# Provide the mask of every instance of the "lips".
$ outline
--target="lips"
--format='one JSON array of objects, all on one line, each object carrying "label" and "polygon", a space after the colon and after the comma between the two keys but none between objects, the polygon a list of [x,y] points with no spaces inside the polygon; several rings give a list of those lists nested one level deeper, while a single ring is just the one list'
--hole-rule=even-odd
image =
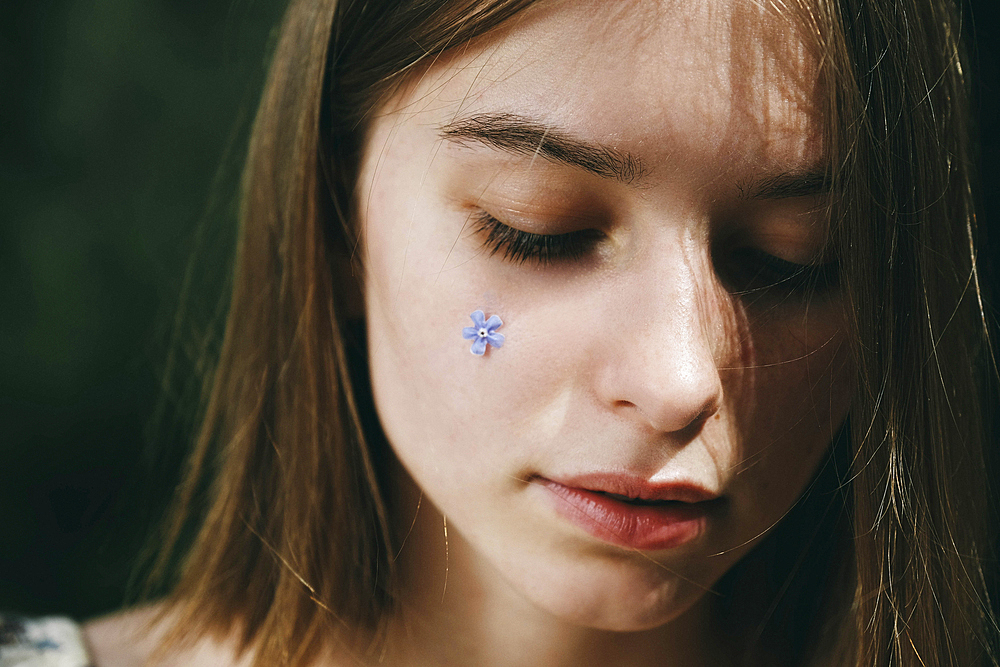
[{"label": "lips", "polygon": [[613,475],[590,475],[560,482],[541,477],[537,478],[539,483],[550,492],[556,512],[594,537],[606,542],[627,548],[648,551],[676,548],[695,539],[702,534],[711,515],[718,510],[724,499],[696,485],[684,483],[653,484],[636,477]]}]

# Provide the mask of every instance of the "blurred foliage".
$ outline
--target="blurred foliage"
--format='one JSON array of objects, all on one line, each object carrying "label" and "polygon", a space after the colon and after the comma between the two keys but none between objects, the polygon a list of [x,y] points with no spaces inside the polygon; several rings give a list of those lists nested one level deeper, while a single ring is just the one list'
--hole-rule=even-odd
[{"label": "blurred foliage", "polygon": [[[194,359],[214,342],[202,332],[223,313],[225,278],[231,255],[236,181],[248,126],[260,87],[269,37],[285,3],[280,0],[3,0],[0,8],[0,340],[0,608],[34,613],[59,612],[85,617],[120,606],[132,578],[135,554],[171,492],[190,434],[198,378]],[[992,3],[982,0],[975,6],[977,42],[973,50],[983,143],[983,205],[988,214],[999,212],[997,55],[988,39],[998,28]],[[992,265],[1000,243],[991,237],[983,256]],[[179,299],[186,279],[191,300],[183,311]],[[198,253],[197,270],[188,271],[191,253]]]}]

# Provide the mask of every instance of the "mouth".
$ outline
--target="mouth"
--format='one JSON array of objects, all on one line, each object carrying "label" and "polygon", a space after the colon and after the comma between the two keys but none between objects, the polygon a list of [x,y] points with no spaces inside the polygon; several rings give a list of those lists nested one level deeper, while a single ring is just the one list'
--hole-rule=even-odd
[{"label": "mouth", "polygon": [[617,501],[637,506],[668,506],[672,504],[677,504],[683,502],[674,500],[650,500],[639,498],[634,498],[624,495],[607,492],[597,491],[590,492],[600,494]]},{"label": "mouth", "polygon": [[602,475],[578,478],[561,482],[542,477],[536,479],[550,494],[556,513],[597,539],[629,549],[648,551],[672,549],[693,541],[703,534],[712,515],[718,512],[724,502],[723,498],[695,484],[681,483],[654,485],[638,478]]}]

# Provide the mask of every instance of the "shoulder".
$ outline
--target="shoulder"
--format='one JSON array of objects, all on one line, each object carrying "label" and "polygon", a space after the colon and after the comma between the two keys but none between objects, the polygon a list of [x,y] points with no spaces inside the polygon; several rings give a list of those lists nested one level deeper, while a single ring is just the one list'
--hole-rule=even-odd
[{"label": "shoulder", "polygon": [[92,661],[92,667],[249,667],[253,656],[243,655],[238,660],[233,645],[204,638],[164,655],[157,655],[157,648],[171,625],[171,618],[164,616],[161,605],[151,605],[121,612],[89,621],[83,625],[83,633]]},{"label": "shoulder", "polygon": [[83,632],[95,667],[137,667],[144,666],[153,653],[162,629],[152,625],[156,619],[158,608],[153,606],[122,612],[92,620],[84,624]]},{"label": "shoulder", "polygon": [[[251,667],[254,657],[252,650],[238,655],[235,641],[218,641],[208,636],[185,644],[165,654],[157,653],[162,640],[171,629],[173,620],[164,610],[164,605],[149,605],[90,620],[82,626],[82,632],[91,660],[89,667]],[[329,667],[356,667],[364,663],[346,650],[338,651],[334,649],[323,653],[317,664]]]}]

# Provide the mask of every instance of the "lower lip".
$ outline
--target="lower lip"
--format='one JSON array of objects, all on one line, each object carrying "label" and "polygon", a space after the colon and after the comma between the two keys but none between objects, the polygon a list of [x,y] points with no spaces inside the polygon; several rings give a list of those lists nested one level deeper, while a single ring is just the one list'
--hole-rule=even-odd
[{"label": "lower lip", "polygon": [[567,486],[543,478],[540,483],[553,494],[557,513],[593,536],[606,542],[628,548],[640,550],[664,550],[677,547],[695,539],[704,531],[709,509],[706,503],[671,503],[667,505],[635,505],[617,500],[601,493]]}]

